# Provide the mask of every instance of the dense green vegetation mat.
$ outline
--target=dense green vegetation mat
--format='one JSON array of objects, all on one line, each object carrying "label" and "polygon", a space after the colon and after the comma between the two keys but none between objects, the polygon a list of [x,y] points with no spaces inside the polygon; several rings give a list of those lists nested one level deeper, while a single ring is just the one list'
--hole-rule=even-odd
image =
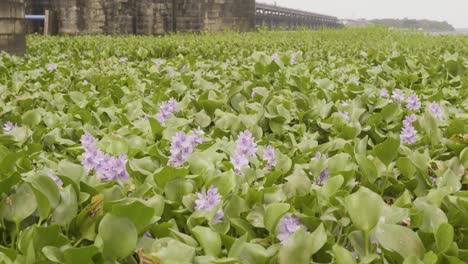
[{"label": "dense green vegetation mat", "polygon": [[379,29],[306,32],[263,32],[242,34],[154,37],[28,37],[28,55],[23,58],[0,55],[0,263],[295,263],[468,263],[468,36],[436,36]]}]

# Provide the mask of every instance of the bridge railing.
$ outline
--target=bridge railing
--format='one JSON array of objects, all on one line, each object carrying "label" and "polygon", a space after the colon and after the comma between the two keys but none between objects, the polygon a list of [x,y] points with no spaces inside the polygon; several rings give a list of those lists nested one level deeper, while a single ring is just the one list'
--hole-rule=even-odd
[{"label": "bridge railing", "polygon": [[272,28],[281,26],[287,28],[308,27],[308,28],[331,27],[340,27],[341,25],[337,17],[325,15],[294,9],[276,6],[267,4],[257,3],[256,6],[256,26],[259,27],[265,25]]}]

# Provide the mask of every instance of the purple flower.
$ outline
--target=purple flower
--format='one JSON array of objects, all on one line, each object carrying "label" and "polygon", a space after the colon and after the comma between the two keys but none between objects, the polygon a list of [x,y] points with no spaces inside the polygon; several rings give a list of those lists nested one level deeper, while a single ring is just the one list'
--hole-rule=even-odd
[{"label": "purple flower", "polygon": [[277,237],[281,242],[283,245],[287,240],[288,238],[301,228],[305,228],[300,222],[299,218],[295,216],[287,215],[285,215],[280,221],[278,224],[278,229],[279,233]]},{"label": "purple flower", "polygon": [[341,102],[342,106],[348,106],[350,104],[350,100],[345,100]]},{"label": "purple flower", "polygon": [[257,146],[254,140],[250,131],[246,130],[239,134],[239,136],[236,142],[237,143],[234,155],[234,157],[231,157],[231,162],[233,165],[237,174],[241,174],[242,167],[249,167],[249,163],[248,158],[255,158],[257,150]]},{"label": "purple flower", "polygon": [[429,105],[429,109],[437,118],[442,119],[443,115],[443,114],[442,110],[440,106],[437,102],[433,102]]},{"label": "purple flower", "polygon": [[415,114],[411,114],[411,115],[405,117],[404,121],[403,122],[404,126],[412,126],[412,123],[416,121],[417,120],[417,116]]},{"label": "purple flower", "polygon": [[174,72],[174,68],[170,66],[169,66],[167,67],[166,68],[167,72],[170,73]]},{"label": "purple flower", "polygon": [[192,141],[192,144],[196,146],[203,143],[204,141],[203,137],[205,133],[199,126],[198,128],[191,131],[188,135],[189,136],[191,141]]},{"label": "purple flower", "polygon": [[46,67],[49,71],[50,72],[51,72],[57,69],[57,64],[53,63],[51,63],[46,66]]},{"label": "purple flower", "polygon": [[405,98],[401,90],[399,89],[395,89],[392,93],[392,98],[399,103],[403,102],[405,99]]},{"label": "purple flower", "polygon": [[[195,210],[197,211],[201,210],[206,211],[211,211],[217,206],[221,203],[222,199],[221,195],[218,193],[218,189],[216,187],[212,186],[208,189],[207,193],[204,188],[203,188],[201,192],[197,193],[196,194],[198,198],[195,202]],[[219,222],[224,215],[222,208],[220,208],[217,212],[213,220],[213,224]]]},{"label": "purple flower", "polygon": [[256,155],[257,150],[257,146],[250,131],[248,130],[244,130],[246,131],[241,132],[236,142],[237,144],[236,149],[236,153],[238,153],[246,156],[247,157],[254,158]]},{"label": "purple flower", "polygon": [[251,96],[253,99],[257,94],[257,92],[256,91],[252,91]]},{"label": "purple flower", "polygon": [[406,103],[406,107],[410,110],[417,110],[421,107],[421,103],[418,96],[415,94],[413,94],[407,98]]},{"label": "purple flower", "polygon": [[345,112],[339,111],[339,112],[343,118],[347,121],[349,121],[350,117],[349,116],[349,112]]},{"label": "purple flower", "polygon": [[173,113],[178,113],[179,111],[177,107],[177,101],[173,98],[171,98],[167,101],[162,103],[159,108],[159,112],[156,117],[157,120],[163,125],[165,125],[166,120],[170,118],[171,117]]},{"label": "purple flower", "polygon": [[371,238],[371,243],[377,245],[376,252],[377,254],[381,254],[382,252],[379,246],[379,241],[375,238]]},{"label": "purple flower", "polygon": [[90,148],[91,147],[95,147],[97,141],[92,135],[87,132],[85,132],[82,136],[80,140],[80,141],[82,145],[85,150]]},{"label": "purple flower", "polygon": [[249,167],[249,161],[245,156],[241,155],[234,155],[230,160],[232,164],[234,167],[236,173],[238,174],[242,174],[242,168],[247,167]]},{"label": "purple flower", "polygon": [[10,132],[15,128],[15,124],[9,121],[7,122],[5,122],[3,126],[4,133],[5,132]]},{"label": "purple flower", "polygon": [[415,129],[412,125],[406,125],[401,129],[400,140],[405,144],[411,144],[415,143],[417,139],[416,136],[417,133]]},{"label": "purple flower", "polygon": [[314,159],[320,159],[322,157],[322,153],[318,151],[317,151],[314,157],[316,158]]},{"label": "purple flower", "polygon": [[61,179],[59,177],[52,173],[47,173],[48,177],[49,177],[53,180],[54,180],[56,184],[60,187],[63,187],[63,183]]},{"label": "purple flower", "polygon": [[273,61],[275,61],[279,60],[279,55],[276,53],[274,53],[274,55],[273,53],[271,57]]},{"label": "purple flower", "polygon": [[380,96],[385,98],[389,98],[389,94],[387,89],[386,88],[382,88],[380,91]]},{"label": "purple flower", "polygon": [[323,185],[325,184],[329,177],[329,169],[328,167],[326,168],[321,172],[319,176],[316,180],[315,183],[322,186]]},{"label": "purple flower", "polygon": [[154,60],[154,64],[159,68],[163,63],[163,60],[159,59],[155,59],[157,60]]},{"label": "purple flower", "polygon": [[191,131],[188,135],[183,132],[179,132],[172,138],[171,147],[170,152],[171,150],[171,155],[167,164],[174,167],[179,167],[183,165],[187,160],[189,156],[199,144],[203,143],[203,136],[204,132],[199,128],[198,129]]},{"label": "purple flower", "polygon": [[98,165],[96,167],[96,174],[103,180],[128,180],[129,176],[126,169],[127,155],[122,154],[118,157],[110,156],[109,154],[105,154]]},{"label": "purple flower", "polygon": [[91,146],[86,148],[81,162],[82,164],[85,168],[87,172],[88,173],[89,173],[97,168],[100,164],[105,155],[98,149],[94,146]]},{"label": "purple flower", "polygon": [[127,62],[127,58],[125,57],[120,57],[119,60],[120,63],[123,63]]},{"label": "purple flower", "polygon": [[271,146],[270,145],[266,147],[266,148],[263,155],[263,160],[267,162],[265,166],[265,170],[268,170],[275,166],[276,166],[277,161],[276,160],[276,156],[275,149]]},{"label": "purple flower", "polygon": [[296,63],[297,57],[297,53],[295,52],[293,52],[291,56],[290,63],[291,65],[295,65]]},{"label": "purple flower", "polygon": [[359,77],[355,76],[351,76],[349,79],[350,82],[356,85],[359,85]]},{"label": "purple flower", "polygon": [[126,169],[127,155],[122,154],[118,157],[111,156],[104,153],[96,147],[97,140],[93,136],[86,132],[81,138],[81,143],[85,151],[81,163],[85,168],[88,174],[92,171],[96,172],[97,176],[103,180],[115,180],[119,179],[124,180],[128,180],[129,176]]}]

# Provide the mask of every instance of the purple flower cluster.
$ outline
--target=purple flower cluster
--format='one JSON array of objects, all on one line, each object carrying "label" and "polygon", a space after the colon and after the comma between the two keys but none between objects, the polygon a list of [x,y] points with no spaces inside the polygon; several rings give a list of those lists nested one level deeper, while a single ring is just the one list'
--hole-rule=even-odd
[{"label": "purple flower cluster", "polygon": [[301,228],[306,228],[300,223],[300,219],[297,216],[285,215],[278,224],[278,229],[279,233],[278,233],[277,237],[281,242],[283,245],[287,240],[288,238]]},{"label": "purple flower cluster", "polygon": [[87,132],[81,138],[81,144],[85,151],[83,155],[82,164],[85,168],[88,173],[94,170],[100,179],[105,180],[115,180],[119,179],[123,180],[127,180],[129,177],[126,167],[127,158],[126,155],[122,154],[118,157],[111,156],[108,154],[103,152],[96,147],[97,140]]},{"label": "purple flower cluster", "polygon": [[389,94],[387,89],[386,88],[382,88],[380,91],[380,96],[385,98],[389,98],[390,95]]},{"label": "purple flower cluster", "polygon": [[295,65],[296,63],[297,57],[297,53],[295,52],[293,52],[291,56],[290,63],[291,65]]},{"label": "purple flower cluster", "polygon": [[421,107],[421,103],[418,96],[415,94],[413,94],[407,98],[406,103],[406,107],[410,110],[417,110]]},{"label": "purple flower cluster", "polygon": [[9,121],[5,123],[4,122],[3,129],[6,132],[11,132],[14,128],[15,127],[14,123],[13,123]]},{"label": "purple flower cluster", "polygon": [[[203,188],[201,192],[197,193],[196,194],[198,198],[195,202],[195,210],[211,211],[217,206],[221,203],[222,199],[221,195],[218,193],[218,189],[216,187],[212,186],[208,189],[207,193],[204,188]],[[213,222],[215,224],[221,221],[221,220],[224,215],[222,208],[220,208],[214,217]]]},{"label": "purple flower cluster", "polygon": [[443,114],[442,110],[440,106],[437,102],[433,102],[429,105],[429,109],[437,118],[441,119],[443,118]]},{"label": "purple flower cluster", "polygon": [[263,160],[267,162],[264,169],[266,170],[270,170],[272,167],[276,166],[277,161],[276,160],[276,154],[275,149],[271,146],[270,145],[266,147],[266,148],[263,155]]},{"label": "purple flower cluster", "polygon": [[155,66],[159,68],[164,62],[162,59],[156,59],[152,62],[154,62]]},{"label": "purple flower cluster", "polygon": [[239,134],[239,136],[236,142],[236,147],[234,157],[231,157],[231,162],[233,165],[237,174],[242,174],[242,168],[249,167],[249,162],[248,158],[255,158],[257,150],[257,146],[254,140],[250,131],[246,130]]},{"label": "purple flower cluster", "polygon": [[179,111],[177,107],[177,101],[173,98],[171,98],[167,101],[162,103],[159,108],[159,112],[156,117],[157,120],[163,125],[165,125],[166,120],[170,118],[171,117],[173,113],[178,113]]},{"label": "purple flower cluster", "polygon": [[404,101],[405,100],[405,96],[404,95],[400,89],[395,89],[392,93],[392,97],[396,102],[400,103]]},{"label": "purple flower cluster", "polygon": [[187,134],[183,132],[179,132],[174,136],[172,138],[171,147],[170,152],[171,150],[171,155],[167,164],[174,167],[179,167],[186,162],[189,156],[199,144],[203,143],[203,138],[204,132],[199,128],[192,131]]},{"label": "purple flower cluster", "polygon": [[274,53],[274,55],[273,53],[271,57],[273,61],[278,61],[279,59],[279,55],[276,53]]},{"label": "purple flower cluster", "polygon": [[359,85],[359,77],[355,76],[351,76],[349,79],[350,82],[356,85]]},{"label": "purple flower cluster", "polygon": [[51,63],[46,66],[46,67],[49,72],[51,72],[57,69],[57,64],[53,63]]},{"label": "purple flower cluster", "polygon": [[417,119],[417,116],[415,114],[411,114],[411,115],[405,117],[405,119],[403,121],[404,126],[411,126],[413,122],[414,123]]},{"label": "purple flower cluster", "polygon": [[400,134],[400,139],[403,143],[404,144],[411,144],[415,143],[417,139],[416,134],[417,136],[417,132],[413,126],[412,123],[416,121],[417,119],[416,115],[412,114],[412,115],[406,117],[403,122],[403,127]]},{"label": "purple flower cluster", "polygon": [[[317,179],[315,179],[315,183],[319,185],[323,185],[325,184],[329,177],[329,168],[327,167],[322,171]],[[317,152],[315,155],[315,159],[319,159],[323,157],[328,163],[328,159],[326,155],[322,155],[322,153],[321,152]]]},{"label": "purple flower cluster", "polygon": [[339,110],[340,115],[346,120],[344,121],[349,121],[350,117],[349,116],[349,112],[344,111],[346,112],[340,111]]},{"label": "purple flower cluster", "polygon": [[125,57],[120,57],[119,60],[120,63],[126,63],[127,62],[127,58]]}]

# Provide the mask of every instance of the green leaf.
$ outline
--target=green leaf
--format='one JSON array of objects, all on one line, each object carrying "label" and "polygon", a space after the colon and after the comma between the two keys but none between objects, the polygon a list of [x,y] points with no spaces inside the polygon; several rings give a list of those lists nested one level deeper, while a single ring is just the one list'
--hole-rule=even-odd
[{"label": "green leaf", "polygon": [[180,178],[184,178],[189,172],[187,169],[170,167],[171,166],[166,166],[162,168],[155,172],[153,177],[155,182],[160,188],[164,188],[167,183],[168,182],[174,179]]},{"label": "green leaf", "polygon": [[264,223],[265,227],[270,233],[271,234],[275,234],[276,232],[276,227],[280,219],[289,211],[290,207],[290,205],[285,203],[273,203],[269,205],[266,208],[264,216]]},{"label": "green leaf", "polygon": [[332,248],[335,258],[336,263],[339,264],[348,264],[348,263],[352,264],[356,263],[355,259],[350,252],[346,249],[336,244],[332,246]]},{"label": "green leaf", "polygon": [[380,224],[377,229],[375,235],[378,240],[380,245],[387,250],[392,251],[400,255],[404,258],[412,256],[416,256],[422,258],[425,250],[423,244],[417,234],[410,229],[399,225]]},{"label": "green leaf", "polygon": [[95,246],[93,245],[89,245],[91,246],[86,246],[78,248],[69,248],[67,249],[63,252],[65,261],[66,264],[92,264],[96,262],[93,259],[94,256],[99,253],[99,249]]},{"label": "green leaf", "polygon": [[58,205],[60,198],[60,194],[56,182],[49,177],[44,175],[39,174],[24,180],[30,182],[32,189],[35,194],[38,207],[39,214],[42,219],[46,219],[48,216],[52,208],[54,208]]},{"label": "green leaf", "polygon": [[365,231],[369,231],[378,224],[379,219],[383,212],[383,202],[381,197],[375,193],[365,187],[361,187],[357,192],[350,195],[346,197],[345,204],[347,211],[350,216],[353,223],[358,229]]},{"label": "green leaf", "polygon": [[221,251],[221,238],[219,234],[211,229],[211,228],[206,227],[198,226],[194,228],[191,230],[202,247],[203,249],[205,254],[209,256],[215,256],[215,257],[219,255]]},{"label": "green leaf", "polygon": [[33,214],[37,207],[37,202],[33,191],[27,183],[22,183],[17,190],[15,194],[9,196],[9,203],[2,203],[0,209],[0,216],[4,217],[7,220],[14,222],[18,224],[24,220],[24,219]]},{"label": "green leaf", "polygon": [[151,255],[156,257],[163,264],[169,263],[192,264],[195,256],[195,248],[189,246],[174,239],[170,238],[163,238],[155,241],[152,246],[152,251]]},{"label": "green leaf", "polygon": [[98,238],[95,244],[100,248],[102,248],[103,256],[107,259],[115,260],[121,258],[128,256],[135,248],[137,241],[138,233],[137,235],[137,230],[133,224],[128,218],[124,217],[115,216],[111,214],[106,214],[99,224],[99,229]]},{"label": "green leaf", "polygon": [[249,243],[245,243],[240,253],[240,254],[239,258],[243,260],[247,263],[264,264],[266,264],[269,258],[269,255],[267,251],[261,246],[257,244]]},{"label": "green leaf", "polygon": [[77,215],[78,207],[78,203],[76,194],[74,189],[71,185],[67,185],[60,194],[61,199],[60,202],[53,212],[52,215],[54,222],[62,226],[67,227],[75,216]]},{"label": "green leaf", "polygon": [[37,109],[33,110],[32,110],[25,112],[22,116],[22,122],[30,127],[33,127],[37,125],[41,122],[42,118],[41,115]]},{"label": "green leaf", "polygon": [[66,177],[71,179],[72,181],[78,185],[81,179],[86,176],[86,172],[83,166],[76,164],[66,160],[62,160],[58,165],[58,174]]},{"label": "green leaf", "polygon": [[392,137],[389,137],[387,140],[380,144],[374,147],[373,152],[375,156],[376,156],[388,167],[391,162],[397,157],[398,153],[398,149],[400,145],[400,141],[399,140]]},{"label": "green leaf", "polygon": [[393,103],[388,105],[383,108],[381,113],[385,122],[388,123],[389,123],[395,120],[398,116],[400,112],[401,112],[400,107],[397,103]]},{"label": "green leaf", "polygon": [[118,216],[125,217],[132,221],[138,232],[141,233],[145,228],[148,225],[152,222],[153,217],[154,213],[154,209],[150,207],[146,206],[146,205],[139,201],[134,201],[127,204],[117,204],[112,207],[112,215]]},{"label": "green leaf", "polygon": [[437,253],[441,254],[446,252],[449,248],[453,241],[454,237],[454,229],[450,224],[446,223],[442,223],[437,230],[435,234],[435,239],[436,243]]}]

